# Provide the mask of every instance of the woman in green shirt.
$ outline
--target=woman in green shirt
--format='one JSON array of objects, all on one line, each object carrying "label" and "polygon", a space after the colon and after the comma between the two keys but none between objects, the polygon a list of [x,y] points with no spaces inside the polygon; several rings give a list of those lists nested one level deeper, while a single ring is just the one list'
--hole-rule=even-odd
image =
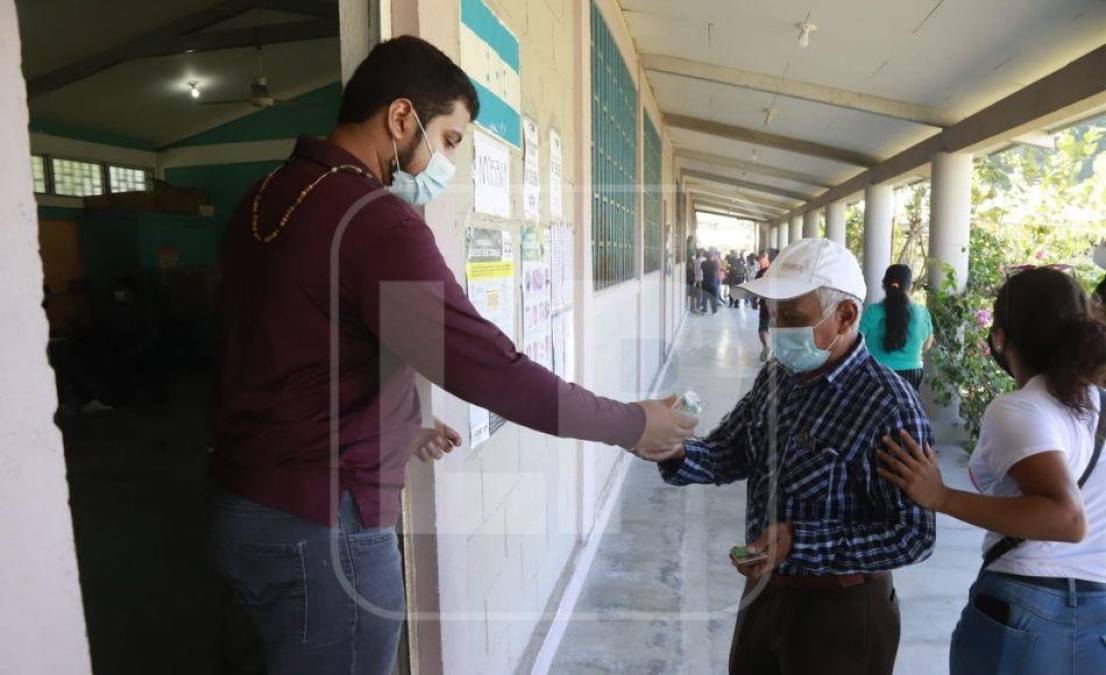
[{"label": "woman in green shirt", "polygon": [[921,384],[923,372],[923,355],[933,344],[933,329],[930,315],[926,307],[912,302],[909,295],[912,285],[912,271],[908,265],[895,264],[887,268],[883,281],[885,300],[865,308],[859,331],[864,335],[867,347],[875,359],[904,378],[917,390]]}]

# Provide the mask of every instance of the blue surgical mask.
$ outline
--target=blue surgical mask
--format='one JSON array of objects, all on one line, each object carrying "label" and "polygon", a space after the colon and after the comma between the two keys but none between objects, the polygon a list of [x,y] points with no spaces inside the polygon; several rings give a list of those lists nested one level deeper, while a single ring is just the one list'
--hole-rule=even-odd
[{"label": "blue surgical mask", "polygon": [[815,328],[831,316],[829,314],[813,326],[785,328],[771,328],[770,333],[773,351],[777,360],[794,373],[803,373],[815,370],[823,366],[830,357],[832,347],[840,336],[835,337],[827,349],[818,348],[815,339]]},{"label": "blue surgical mask", "polygon": [[455,172],[455,166],[444,154],[433,149],[416,112],[415,117],[431,155],[431,159],[425,169],[415,176],[400,168],[397,148],[393,139],[393,150],[395,155],[396,169],[393,174],[393,181],[389,190],[405,201],[415,206],[422,206],[432,201],[446,190]]}]

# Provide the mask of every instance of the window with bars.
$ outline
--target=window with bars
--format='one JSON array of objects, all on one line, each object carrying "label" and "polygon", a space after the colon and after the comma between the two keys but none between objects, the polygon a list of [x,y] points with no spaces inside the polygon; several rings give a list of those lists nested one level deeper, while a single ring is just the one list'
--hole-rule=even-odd
[{"label": "window with bars", "polygon": [[613,286],[636,277],[635,235],[637,220],[637,93],[627,67],[597,5],[593,2],[591,7],[592,141],[593,198],[592,211],[593,281],[596,290]]},{"label": "window with bars", "polygon": [[100,164],[96,163],[53,158],[51,162],[52,175],[55,194],[65,196],[75,196],[80,197],[103,194],[103,172]]},{"label": "window with bars", "polygon": [[42,194],[47,193],[48,189],[46,175],[46,171],[45,158],[40,155],[32,155],[32,169],[34,192]]},{"label": "window with bars", "polygon": [[660,137],[649,116],[645,114],[643,151],[644,155],[643,169],[644,179],[644,272],[649,273],[660,269],[662,254],[662,196],[661,173],[662,155]]},{"label": "window with bars", "polygon": [[685,261],[687,248],[686,196],[682,189],[678,189],[676,193],[676,214],[675,253],[676,263],[681,263]]},{"label": "window with bars", "polygon": [[108,169],[109,177],[109,188],[112,193],[144,191],[148,190],[150,174],[148,170],[121,166],[109,165]]}]

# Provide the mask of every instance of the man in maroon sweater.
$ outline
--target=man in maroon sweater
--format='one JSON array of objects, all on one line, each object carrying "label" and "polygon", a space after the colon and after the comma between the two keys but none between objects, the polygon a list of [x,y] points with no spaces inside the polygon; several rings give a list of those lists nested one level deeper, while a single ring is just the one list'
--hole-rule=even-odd
[{"label": "man in maroon sweater", "polygon": [[328,139],[300,138],[290,159],[247,193],[228,227],[221,298],[222,328],[213,478],[217,486],[212,537],[219,567],[255,619],[264,638],[269,673],[391,673],[404,612],[402,572],[394,529],[406,465],[420,431],[420,407],[414,384],[416,370],[454,395],[520,424],[550,434],[623,446],[651,460],[664,459],[665,450],[693,433],[695,421],[672,410],[671,400],[619,403],[565,382],[516,351],[514,344],[473,308],[436,246],[432,232],[412,205],[426,203],[449,184],[454,152],[480,105],[467,76],[440,51],[418,38],[402,37],[377,45],[346,86],[337,127]]}]

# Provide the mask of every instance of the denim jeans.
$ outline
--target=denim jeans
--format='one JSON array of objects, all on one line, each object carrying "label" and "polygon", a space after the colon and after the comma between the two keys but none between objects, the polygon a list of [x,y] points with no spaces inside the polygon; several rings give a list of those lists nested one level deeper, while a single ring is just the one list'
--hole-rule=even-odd
[{"label": "denim jeans", "polygon": [[[390,675],[395,661],[405,609],[402,567],[395,528],[363,528],[350,493],[342,493],[336,545],[332,552],[331,528],[226,492],[219,492],[212,497],[212,543],[217,565],[234,591],[235,597],[251,614],[264,641],[268,675]],[[342,583],[343,578],[356,591],[360,604]]]},{"label": "denim jeans", "polygon": [[1037,675],[1088,675],[1106,672],[1106,591],[1057,590],[1036,586],[1006,575],[984,571],[972,586],[970,598],[953,633],[950,656],[950,675]]}]

